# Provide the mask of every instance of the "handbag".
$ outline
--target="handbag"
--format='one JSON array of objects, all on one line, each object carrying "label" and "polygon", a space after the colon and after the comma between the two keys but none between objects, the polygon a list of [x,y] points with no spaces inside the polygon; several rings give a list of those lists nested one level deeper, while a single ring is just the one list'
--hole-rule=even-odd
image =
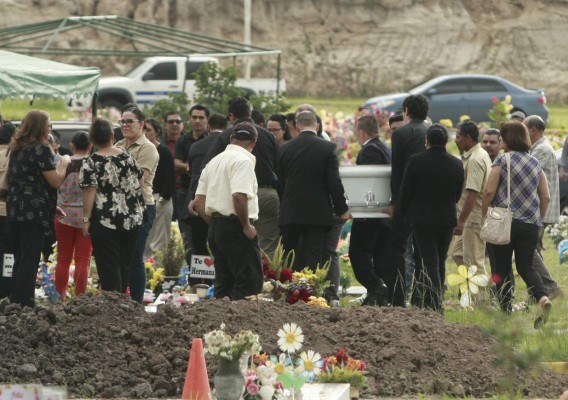
[{"label": "handbag", "polygon": [[507,164],[507,207],[489,207],[486,217],[481,228],[480,236],[482,240],[495,245],[505,245],[510,243],[511,226],[513,217],[513,213],[510,208],[511,201],[510,192],[510,154],[506,152],[505,156]]}]

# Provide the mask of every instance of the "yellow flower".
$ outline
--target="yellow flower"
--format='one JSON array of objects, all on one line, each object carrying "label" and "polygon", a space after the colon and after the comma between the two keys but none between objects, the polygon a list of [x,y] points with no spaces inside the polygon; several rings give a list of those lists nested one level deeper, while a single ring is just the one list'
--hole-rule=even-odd
[{"label": "yellow flower", "polygon": [[[448,128],[452,128],[453,126],[451,119],[442,119],[438,122],[442,125]],[[460,122],[461,120],[461,118],[464,116],[460,117]]]},{"label": "yellow flower", "polygon": [[304,340],[304,336],[301,328],[297,324],[293,323],[284,324],[283,328],[278,331],[278,344],[281,350],[285,352],[294,352],[300,349]]},{"label": "yellow flower", "polygon": [[468,115],[462,115],[461,117],[460,115],[459,121],[462,122],[466,121],[471,120],[471,117]]},{"label": "yellow flower", "polygon": [[477,266],[470,266],[469,269],[464,265],[460,265],[458,268],[458,273],[450,274],[447,276],[449,286],[459,286],[461,295],[460,300],[460,305],[464,308],[470,307],[472,300],[471,295],[479,293],[479,287],[484,287],[488,285],[489,281],[488,276],[480,274],[476,276]]}]

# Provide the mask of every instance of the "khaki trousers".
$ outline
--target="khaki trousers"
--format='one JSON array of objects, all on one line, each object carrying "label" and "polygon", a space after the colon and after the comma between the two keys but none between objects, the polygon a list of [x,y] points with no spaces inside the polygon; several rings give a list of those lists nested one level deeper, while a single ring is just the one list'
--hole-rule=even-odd
[{"label": "khaki trousers", "polygon": [[461,236],[455,236],[453,246],[451,251],[451,255],[454,261],[458,265],[464,265],[468,267],[475,265],[477,268],[477,274],[487,274],[485,267],[485,243],[480,236],[481,224],[466,222],[464,229]]}]

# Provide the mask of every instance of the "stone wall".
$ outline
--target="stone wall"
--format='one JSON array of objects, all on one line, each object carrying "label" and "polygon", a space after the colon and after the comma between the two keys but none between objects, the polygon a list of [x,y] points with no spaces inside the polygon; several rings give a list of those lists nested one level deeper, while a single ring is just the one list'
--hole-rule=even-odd
[{"label": "stone wall", "polygon": [[[550,101],[568,101],[568,74],[564,74],[565,59],[568,54],[568,0],[562,0],[317,0],[253,0],[252,42],[256,45],[283,50],[283,71],[290,94],[322,96],[369,96],[407,88],[421,81],[440,74],[465,72],[497,74],[525,87],[544,88]],[[243,4],[237,0],[57,0],[0,0],[4,17],[0,23],[2,27],[59,18],[69,15],[120,15],[138,20],[233,40],[242,40]],[[98,66],[107,74],[124,73],[134,62],[130,59],[59,57],[59,61]],[[104,34],[96,35],[82,32],[82,37],[61,36],[59,40],[69,46],[106,46],[119,48],[128,45]],[[272,74],[274,58],[256,60],[253,69],[254,74]]]}]

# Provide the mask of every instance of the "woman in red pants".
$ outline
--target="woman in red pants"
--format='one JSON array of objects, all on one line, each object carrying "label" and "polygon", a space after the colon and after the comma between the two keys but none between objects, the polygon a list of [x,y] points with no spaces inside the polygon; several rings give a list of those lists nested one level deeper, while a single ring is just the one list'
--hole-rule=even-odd
[{"label": "woman in red pants", "polygon": [[62,217],[55,220],[55,228],[58,252],[55,279],[56,289],[60,296],[61,300],[65,300],[68,286],[70,265],[72,260],[75,260],[74,280],[75,284],[75,295],[83,294],[86,290],[89,273],[92,248],[90,237],[85,237],[82,232],[83,222],[83,193],[79,185],[79,173],[83,159],[89,155],[91,146],[87,132],[79,131],[71,139],[71,147],[73,154],[71,162],[67,168],[65,180],[59,189],[57,205],[60,210]]}]

